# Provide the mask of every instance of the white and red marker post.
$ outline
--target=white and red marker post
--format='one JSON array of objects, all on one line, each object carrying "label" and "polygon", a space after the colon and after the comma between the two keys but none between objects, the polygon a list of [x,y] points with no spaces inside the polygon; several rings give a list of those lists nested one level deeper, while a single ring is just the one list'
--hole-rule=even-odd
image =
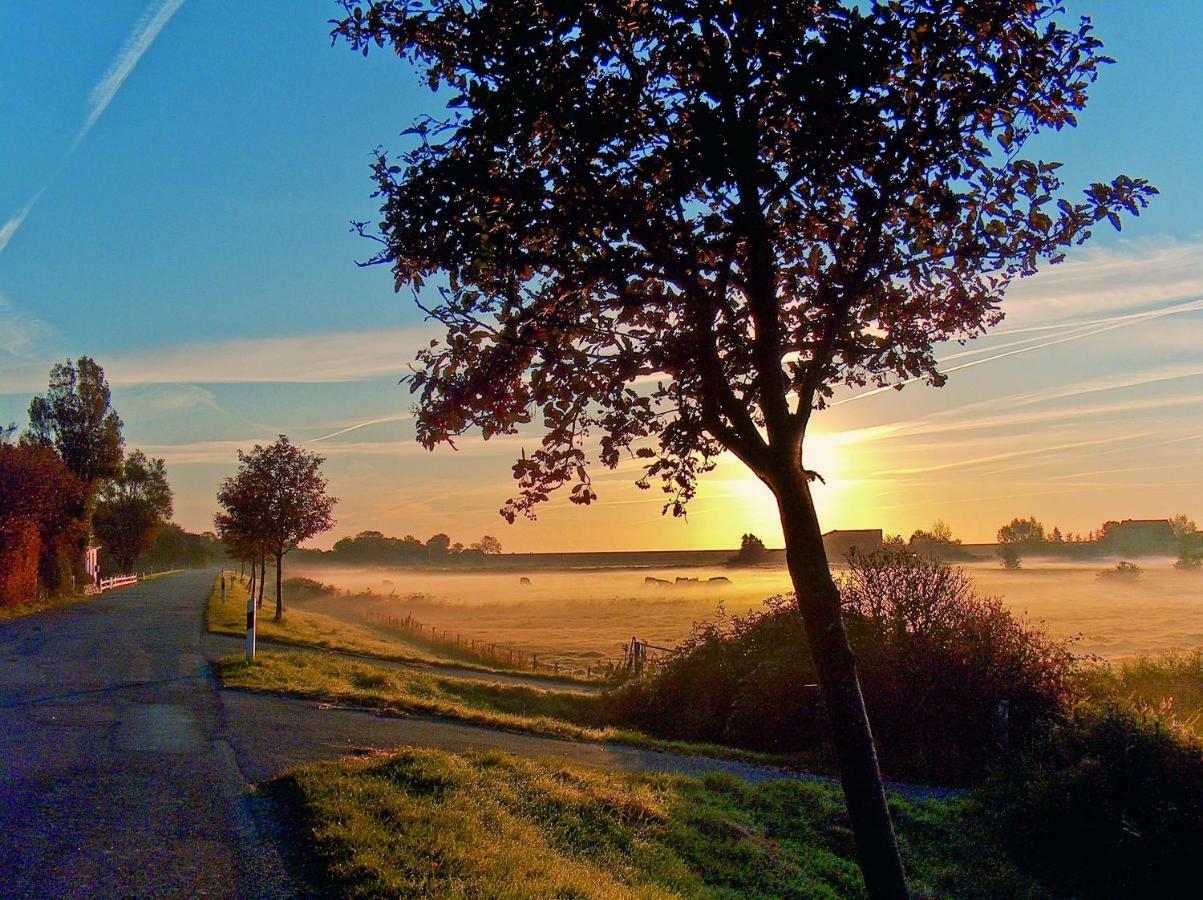
[{"label": "white and red marker post", "polygon": [[246,626],[246,659],[248,662],[254,660],[256,649],[256,612],[254,595],[248,597],[247,603]]}]

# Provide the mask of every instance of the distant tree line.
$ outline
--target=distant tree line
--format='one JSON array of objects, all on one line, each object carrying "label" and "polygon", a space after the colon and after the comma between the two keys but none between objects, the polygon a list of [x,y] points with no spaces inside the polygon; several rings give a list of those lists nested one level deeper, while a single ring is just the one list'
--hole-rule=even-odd
[{"label": "distant tree line", "polygon": [[[998,528],[996,554],[1005,568],[1019,568],[1025,555],[1084,560],[1105,557],[1175,556],[1180,569],[1203,569],[1203,534],[1186,514],[1177,514],[1166,519],[1107,521],[1099,529],[1081,533],[1063,532],[1057,525],[1049,529],[1035,517],[1016,518]],[[886,537],[886,545],[893,547],[904,547],[922,556],[949,561],[969,560],[981,557],[952,535],[949,525],[938,519],[930,528],[915,530],[908,540],[899,535]]]},{"label": "distant tree line", "polygon": [[111,392],[102,368],[91,358],[85,356],[53,366],[46,394],[34,396],[29,406],[29,427],[18,435],[16,424],[0,429],[0,603],[13,604],[77,589],[83,586],[85,549],[92,544],[100,547],[99,561],[102,573],[133,571],[172,515],[172,496],[163,459],[151,459],[138,449],[126,455],[121,418],[111,405]]},{"label": "distant tree line", "polygon": [[411,534],[400,538],[387,536],[377,530],[367,530],[350,537],[343,538],[336,542],[330,551],[306,550],[306,556],[319,557],[324,561],[352,565],[387,566],[444,566],[469,565],[502,553],[502,544],[495,536],[487,535],[466,546],[444,533],[438,533],[423,541]]}]

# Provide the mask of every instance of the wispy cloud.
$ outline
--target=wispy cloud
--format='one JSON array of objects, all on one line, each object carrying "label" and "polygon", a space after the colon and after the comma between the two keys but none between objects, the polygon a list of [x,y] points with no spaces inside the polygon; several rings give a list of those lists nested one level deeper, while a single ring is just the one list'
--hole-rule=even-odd
[{"label": "wispy cloud", "polygon": [[[153,384],[325,383],[346,382],[405,375],[419,347],[430,340],[430,328],[418,327],[356,332],[341,332],[273,338],[253,338],[180,344],[105,355],[104,366],[109,383],[117,388]],[[49,361],[0,368],[0,394],[30,392],[44,387]]]},{"label": "wispy cloud", "polygon": [[171,19],[182,6],[186,0],[162,0],[147,8],[132,30],[118,54],[110,64],[108,69],[92,89],[89,99],[89,115],[72,143],[71,150],[75,150],[103,114],[135,67]]},{"label": "wispy cloud", "polygon": [[4,292],[0,290],[0,363],[6,362],[5,357],[21,360],[28,358],[38,352],[45,338],[53,334],[53,329],[46,323],[21,311]]},{"label": "wispy cloud", "polygon": [[[1101,324],[1090,328],[1072,327],[1065,333],[1033,343],[1028,339],[1003,345],[958,352],[936,359],[942,373],[946,375],[999,360],[1106,333],[1122,328],[1174,315],[1203,311],[1203,298],[1196,298],[1188,301],[1135,314],[1126,314],[1098,320]],[[913,377],[897,383],[875,388],[832,402],[828,406],[835,407],[881,394],[924,379]],[[942,366],[949,361],[983,353],[990,355],[952,366]]]}]

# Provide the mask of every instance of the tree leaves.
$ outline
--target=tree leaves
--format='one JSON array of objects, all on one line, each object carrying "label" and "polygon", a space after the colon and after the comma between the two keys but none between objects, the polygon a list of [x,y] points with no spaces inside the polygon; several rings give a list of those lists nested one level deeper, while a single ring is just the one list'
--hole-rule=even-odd
[{"label": "tree leaves", "polygon": [[1088,24],[1064,25],[1054,4],[934,4],[914,0],[850,6],[841,0],[810,0],[751,6],[712,0],[671,0],[663,3],[549,4],[535,0],[465,5],[455,0],[345,4],[333,33],[359,50],[382,45],[419,67],[447,101],[447,115],[413,125],[422,139],[394,162],[381,153],[374,173],[381,206],[376,262],[391,266],[397,286],[418,289],[436,272],[450,285],[426,311],[445,332],[419,355],[413,379],[419,440],[428,447],[475,428],[487,438],[541,426],[539,447],[514,465],[519,493],[502,515],[528,514],[555,489],[569,485],[573,502],[592,502],[589,456],[612,468],[627,454],[645,462],[642,486],[659,481],[670,512],[682,514],[699,478],[726,448],[766,479],[785,461],[801,469],[800,448],[810,417],[841,386],[942,381],[932,348],[941,341],[970,339],[999,321],[1006,287],[1090,237],[1092,224],[1139,212],[1156,191],[1146,181],[1124,177],[1091,187],[1078,203],[1066,195],[1056,163],[1024,158],[1025,145],[1039,132],[1073,125],[1104,58]]}]

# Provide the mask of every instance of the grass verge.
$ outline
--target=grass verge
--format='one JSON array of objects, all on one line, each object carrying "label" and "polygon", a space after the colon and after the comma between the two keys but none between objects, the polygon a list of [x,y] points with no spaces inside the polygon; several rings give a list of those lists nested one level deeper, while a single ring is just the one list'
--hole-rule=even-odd
[{"label": "grass verge", "polygon": [[[838,787],[785,780],[752,785],[722,774],[701,778],[598,771],[554,762],[532,761],[497,752],[450,753],[409,747],[391,754],[306,767],[275,779],[266,788],[290,815],[296,833],[306,841],[315,893],[349,896],[532,897],[773,897],[838,898],[866,896]],[[946,897],[1039,897],[1048,895],[982,833],[969,800],[906,801],[894,797],[891,804],[915,894]]]},{"label": "grass verge", "polygon": [[[419,647],[393,639],[383,638],[372,629],[346,622],[333,617],[294,608],[287,609],[281,622],[273,621],[270,601],[266,601],[256,621],[257,635],[278,643],[319,648],[387,660],[417,663],[476,671],[489,674],[526,675],[530,673],[492,668],[432,654]],[[209,632],[244,636],[246,628],[247,588],[234,577],[227,578],[226,599],[222,602],[219,576],[214,582],[206,607],[206,625]],[[539,675],[530,677],[543,681],[555,681],[567,684],[582,683],[579,679]]]},{"label": "grass verge", "polygon": [[216,669],[224,687],[284,694],[386,712],[434,715],[484,726],[519,731],[562,739],[600,743],[616,743],[668,752],[771,765],[799,765],[800,760],[715,745],[658,739],[634,730],[606,725],[603,696],[411,672],[365,662],[322,656],[282,653],[261,653],[251,663],[236,655],[217,660]]},{"label": "grass verge", "polygon": [[44,611],[72,605],[88,600],[91,596],[80,593],[78,594],[66,594],[46,599],[25,603],[4,606],[0,607],[0,622],[6,622]]}]

